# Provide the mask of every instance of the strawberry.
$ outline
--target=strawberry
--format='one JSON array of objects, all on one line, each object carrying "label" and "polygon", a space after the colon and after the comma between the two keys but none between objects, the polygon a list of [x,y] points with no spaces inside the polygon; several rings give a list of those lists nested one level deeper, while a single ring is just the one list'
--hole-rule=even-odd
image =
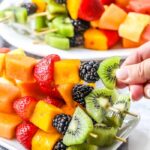
[{"label": "strawberry", "polygon": [[98,20],[103,12],[104,10],[103,4],[102,4],[100,0],[82,0],[78,13],[78,17],[81,19],[86,20],[84,21],[89,21]]},{"label": "strawberry", "polygon": [[36,64],[34,71],[34,76],[36,80],[40,86],[41,90],[45,93],[51,96],[56,97],[60,97],[60,95],[58,94],[56,86],[54,84],[54,62],[61,60],[59,59],[61,58],[57,55],[51,54],[53,55],[48,55],[48,56],[43,58],[43,59]]},{"label": "strawberry", "polygon": [[54,98],[48,96],[46,99],[43,100],[49,104],[51,104],[59,108],[60,108],[64,105],[64,101],[62,99],[58,99]]},{"label": "strawberry", "polygon": [[14,101],[13,106],[14,109],[17,114],[24,120],[28,121],[34,110],[35,106],[37,102],[37,101],[34,97],[28,96],[24,96],[26,97],[22,97]]},{"label": "strawberry", "polygon": [[115,0],[101,0],[102,4],[106,5],[110,5],[110,4],[115,2]]},{"label": "strawberry", "polygon": [[16,130],[16,138],[22,145],[28,149],[31,149],[31,144],[33,136],[34,136],[38,129],[36,126],[29,122],[24,122],[19,125],[18,126]]}]

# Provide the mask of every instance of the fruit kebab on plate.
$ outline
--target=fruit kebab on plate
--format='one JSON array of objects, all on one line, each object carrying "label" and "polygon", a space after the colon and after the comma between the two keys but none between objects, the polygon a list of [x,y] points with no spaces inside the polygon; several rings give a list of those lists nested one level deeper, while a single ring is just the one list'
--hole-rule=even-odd
[{"label": "fruit kebab on plate", "polygon": [[[130,107],[130,98],[128,94],[127,95],[118,93],[116,86],[115,70],[120,66],[120,57],[111,57],[101,62],[90,60],[91,61],[82,62],[78,59],[62,60],[58,55],[52,54],[45,57],[40,60],[27,56],[22,49],[10,51],[6,49],[1,49],[6,52],[0,54],[0,87],[1,91],[0,100],[0,137],[11,140],[15,139],[23,145],[26,149],[37,150],[97,150],[100,148],[109,147],[117,141],[126,142],[126,140],[118,136],[119,131],[122,129],[126,115],[131,115],[137,118],[137,115],[129,111]],[[97,87],[98,82],[100,79],[103,83],[102,87]]]},{"label": "fruit kebab on plate", "polygon": [[68,50],[74,47],[83,47],[87,49],[98,50],[104,50],[113,49],[113,47],[118,47],[118,45],[124,48],[132,48],[137,47],[141,45],[150,40],[150,10],[149,12],[150,1],[148,0],[84,0],[31,0],[33,2],[23,3],[18,6],[14,6],[5,10],[0,11],[0,22],[4,22],[23,34],[30,35],[33,39],[34,44],[41,43],[47,44],[58,49]]}]

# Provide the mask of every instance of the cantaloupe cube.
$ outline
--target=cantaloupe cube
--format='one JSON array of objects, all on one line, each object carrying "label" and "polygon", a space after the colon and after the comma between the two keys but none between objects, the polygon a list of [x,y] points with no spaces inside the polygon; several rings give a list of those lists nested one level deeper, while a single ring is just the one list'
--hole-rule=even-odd
[{"label": "cantaloupe cube", "polygon": [[35,82],[25,83],[20,81],[16,83],[21,92],[21,96],[23,97],[24,96],[31,96],[37,98],[38,100],[41,99],[48,97],[43,93],[42,92],[38,84],[36,83],[38,82]]},{"label": "cantaloupe cube", "polygon": [[7,77],[12,78],[23,81],[24,82],[32,82],[34,79],[33,74],[33,70],[35,65],[37,61],[36,59],[29,57],[21,55],[15,54],[17,55],[12,54],[8,54],[7,56],[6,54],[6,76],[9,76]]},{"label": "cantaloupe cube", "polygon": [[63,60],[55,62],[54,67],[54,80],[56,85],[63,84],[74,83],[78,83],[80,80],[79,74],[80,60]]},{"label": "cantaloupe cube", "polygon": [[13,105],[13,101],[19,97],[20,95],[20,91],[18,87],[10,83],[4,83],[0,82],[0,112],[9,113],[10,113],[14,112],[12,105]]},{"label": "cantaloupe cube", "polygon": [[1,113],[0,111],[0,137],[7,138],[7,139],[11,139],[15,137],[15,130],[18,124],[20,124],[22,120],[21,119],[20,117],[15,114],[9,114]]},{"label": "cantaloupe cube", "polygon": [[62,113],[62,111],[58,108],[50,104],[47,104],[47,103],[43,101],[39,101],[36,106],[32,116],[31,117],[30,121],[35,125],[41,129],[42,130],[46,132],[50,132],[51,133],[56,132],[56,129],[52,126],[52,122],[55,116],[58,114]]},{"label": "cantaloupe cube", "polygon": [[61,108],[65,114],[73,116],[73,115],[78,104],[76,104],[76,106],[71,107],[67,105],[63,105]]},{"label": "cantaloupe cube", "polygon": [[58,88],[57,88],[62,97],[68,106],[73,107],[75,106],[75,103],[72,97],[72,90],[75,84],[61,84],[63,85],[59,85]]},{"label": "cantaloupe cube", "polygon": [[142,14],[131,12],[127,15],[127,16],[123,23],[120,25],[119,30],[119,35],[124,38],[125,38],[134,42],[139,42],[141,36],[143,31],[144,31],[145,27],[150,23],[150,16],[148,15]]},{"label": "cantaloupe cube", "polygon": [[102,15],[99,22],[99,27],[103,29],[114,30],[118,30],[118,29],[120,25],[124,20],[126,18],[127,14],[125,11],[116,5],[115,4],[111,4],[106,10],[105,8],[105,12]]},{"label": "cantaloupe cube", "polygon": [[7,54],[1,53],[0,54],[0,76],[4,75],[3,74],[4,69],[5,65],[5,55]]},{"label": "cantaloupe cube", "polygon": [[40,130],[38,130],[36,134],[34,136],[32,140],[32,150],[53,150],[53,148],[56,143],[60,138],[61,136],[60,134],[56,132],[57,133],[50,134]]}]

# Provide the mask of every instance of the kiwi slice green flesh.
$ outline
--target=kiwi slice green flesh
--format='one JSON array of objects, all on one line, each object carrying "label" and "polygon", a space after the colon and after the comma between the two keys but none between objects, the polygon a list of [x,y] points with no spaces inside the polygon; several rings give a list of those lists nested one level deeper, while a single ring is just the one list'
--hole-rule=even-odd
[{"label": "kiwi slice green flesh", "polygon": [[116,56],[117,57],[113,57],[106,59],[100,63],[100,65],[97,72],[103,83],[106,87],[110,89],[114,89],[116,85],[116,77],[115,73],[116,74],[115,72],[117,68],[119,68],[121,58]]},{"label": "kiwi slice green flesh", "polygon": [[102,125],[97,124],[94,126],[94,130],[91,132],[96,134],[99,136],[96,138],[91,137],[93,136],[89,136],[88,141],[89,144],[93,144],[98,146],[103,147],[109,146],[113,144],[115,140],[115,137],[118,131],[118,129],[113,127],[109,127]]},{"label": "kiwi slice green flesh", "polygon": [[16,8],[15,10],[15,14],[16,22],[17,22],[21,24],[25,24],[27,22],[27,18],[28,14],[26,9],[24,8]]},{"label": "kiwi slice green flesh", "polygon": [[74,114],[72,119],[69,125],[65,135],[64,134],[63,143],[67,146],[82,144],[85,142],[88,136],[93,130],[93,123],[89,116],[79,107],[77,107]]},{"label": "kiwi slice green flesh", "polygon": [[114,90],[110,90],[106,88],[101,88],[103,89],[96,89],[92,91],[89,95],[85,97],[86,109],[88,113],[95,121],[99,123],[102,122],[104,115],[104,111],[105,113],[104,109],[108,106],[111,105],[115,102],[116,98],[116,91]]},{"label": "kiwi slice green flesh", "polygon": [[78,145],[72,146],[67,148],[67,150],[98,150],[99,149],[98,146],[94,145],[86,144],[80,144],[82,145]]},{"label": "kiwi slice green flesh", "polygon": [[70,44],[69,39],[57,34],[48,34],[46,35],[45,36],[45,42],[49,45],[56,48],[64,50],[68,50],[70,48]]}]

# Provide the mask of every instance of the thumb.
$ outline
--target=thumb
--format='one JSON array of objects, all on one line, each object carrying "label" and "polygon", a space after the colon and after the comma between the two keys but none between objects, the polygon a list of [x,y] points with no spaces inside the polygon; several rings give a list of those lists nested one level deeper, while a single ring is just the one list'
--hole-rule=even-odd
[{"label": "thumb", "polygon": [[127,84],[139,84],[147,82],[149,79],[150,81],[150,59],[147,59],[145,60],[140,63],[132,65],[124,66],[116,71],[116,74],[117,80]]}]

